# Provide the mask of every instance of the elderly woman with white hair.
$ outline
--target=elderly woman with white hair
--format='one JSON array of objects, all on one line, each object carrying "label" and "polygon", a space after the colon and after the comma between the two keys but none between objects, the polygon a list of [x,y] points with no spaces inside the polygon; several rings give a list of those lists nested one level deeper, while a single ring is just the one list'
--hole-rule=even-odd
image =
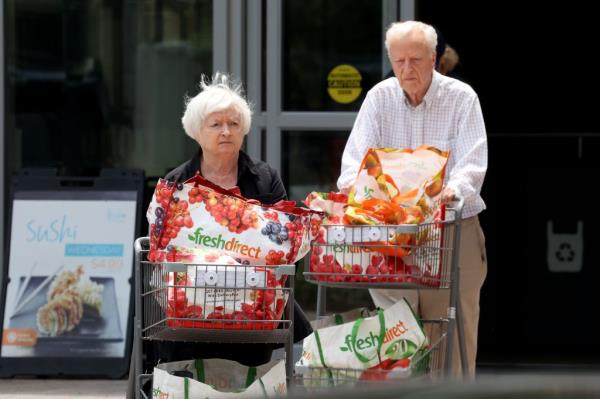
[{"label": "elderly woman with white hair", "polygon": [[251,110],[241,94],[241,85],[232,84],[227,75],[216,73],[211,84],[204,81],[201,84],[202,91],[193,98],[189,99],[182,119],[182,123],[186,134],[196,141],[200,147],[191,159],[167,174],[166,179],[181,181],[191,177],[198,171],[206,179],[220,186],[229,189],[237,186],[245,197],[255,199],[263,203],[272,204],[286,198],[286,191],[277,171],[264,162],[253,159],[241,150],[244,138],[250,129],[251,121]]},{"label": "elderly woman with white hair", "polygon": [[[233,84],[227,75],[216,73],[210,83],[203,77],[200,94],[188,99],[182,121],[185,133],[197,142],[199,146],[190,159],[167,174],[165,178],[174,182],[182,182],[192,177],[198,172],[206,179],[226,189],[238,188],[244,197],[257,200],[265,204],[273,204],[288,197],[278,172],[266,163],[252,158],[241,150],[244,138],[250,129],[251,121],[251,109],[243,97],[240,84]],[[144,352],[147,357],[145,371],[152,372],[152,366],[159,362],[204,358],[218,358],[234,360],[248,366],[258,366],[269,361],[275,346],[271,344],[227,344],[175,342],[152,342],[144,342]],[[310,323],[299,306],[294,303],[294,341],[300,341],[313,332]],[[133,397],[133,374],[130,369],[128,397]]]}]

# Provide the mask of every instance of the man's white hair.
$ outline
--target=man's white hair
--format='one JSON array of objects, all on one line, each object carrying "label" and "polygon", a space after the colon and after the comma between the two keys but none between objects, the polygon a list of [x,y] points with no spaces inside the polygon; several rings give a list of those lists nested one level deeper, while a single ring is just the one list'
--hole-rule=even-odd
[{"label": "man's white hair", "polygon": [[252,115],[249,104],[243,97],[243,91],[241,83],[233,81],[227,74],[216,72],[209,83],[207,76],[202,75],[200,86],[201,90],[199,94],[191,98],[186,98],[186,108],[183,116],[181,120],[184,129],[187,135],[196,141],[206,118],[210,114],[232,108],[238,111],[240,115],[240,123],[243,133],[247,134],[250,128]]},{"label": "man's white hair", "polygon": [[389,56],[389,52],[391,41],[397,39],[401,39],[406,36],[414,30],[420,30],[424,35],[426,44],[433,54],[436,54],[437,38],[437,34],[435,30],[432,26],[419,21],[406,21],[402,22],[396,22],[391,24],[386,32],[385,46]]}]

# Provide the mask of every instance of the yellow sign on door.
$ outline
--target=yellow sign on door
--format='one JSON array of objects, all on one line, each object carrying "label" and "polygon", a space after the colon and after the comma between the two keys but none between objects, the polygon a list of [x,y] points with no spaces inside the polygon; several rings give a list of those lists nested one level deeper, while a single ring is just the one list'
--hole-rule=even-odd
[{"label": "yellow sign on door", "polygon": [[361,82],[362,78],[360,73],[356,68],[351,65],[345,64],[341,64],[332,69],[328,75],[328,92],[333,100],[339,103],[346,104],[351,103],[359,97],[362,91]]}]

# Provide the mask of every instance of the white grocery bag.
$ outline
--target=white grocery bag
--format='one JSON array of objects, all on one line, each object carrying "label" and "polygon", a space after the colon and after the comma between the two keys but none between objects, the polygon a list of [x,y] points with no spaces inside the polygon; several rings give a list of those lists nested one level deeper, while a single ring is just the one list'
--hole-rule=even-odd
[{"label": "white grocery bag", "polygon": [[406,359],[411,359],[428,345],[427,339],[421,326],[406,300],[402,300],[387,309],[378,311],[377,315],[366,318],[360,318],[352,322],[320,329],[304,339],[302,357],[297,366],[337,369],[363,370],[377,366],[387,361],[396,361]]},{"label": "white grocery bag", "polygon": [[270,398],[286,396],[287,392],[285,366],[284,361],[272,361],[257,367],[246,367],[234,361],[219,359],[209,359],[205,360],[197,359],[159,364],[154,369],[153,376],[152,399],[201,399],[242,398]]}]

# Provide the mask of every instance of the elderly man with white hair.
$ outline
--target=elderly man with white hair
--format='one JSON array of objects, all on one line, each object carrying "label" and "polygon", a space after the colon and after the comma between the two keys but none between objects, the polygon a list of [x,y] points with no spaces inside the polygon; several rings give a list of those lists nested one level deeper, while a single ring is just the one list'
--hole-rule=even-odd
[{"label": "elderly man with white hair", "polygon": [[[480,194],[487,167],[487,144],[486,131],[478,97],[469,85],[435,71],[437,36],[434,27],[417,21],[393,23],[386,32],[385,44],[395,76],[380,82],[369,91],[360,109],[343,154],[341,172],[337,187],[342,191],[347,191],[355,178],[364,155],[369,147],[412,148],[427,144],[449,152],[446,187],[442,193],[442,201],[449,202],[459,193],[465,200],[461,234],[459,279],[460,285],[459,297],[465,329],[468,374],[474,375],[476,357],[480,291],[487,272],[487,263],[484,237],[477,215],[486,208]],[[429,290],[410,292],[394,290],[370,290],[376,306],[386,308],[405,295],[413,305],[418,307],[422,318],[429,319],[446,317],[448,302],[448,292]],[[458,369],[458,356],[455,350],[454,365]]]}]

